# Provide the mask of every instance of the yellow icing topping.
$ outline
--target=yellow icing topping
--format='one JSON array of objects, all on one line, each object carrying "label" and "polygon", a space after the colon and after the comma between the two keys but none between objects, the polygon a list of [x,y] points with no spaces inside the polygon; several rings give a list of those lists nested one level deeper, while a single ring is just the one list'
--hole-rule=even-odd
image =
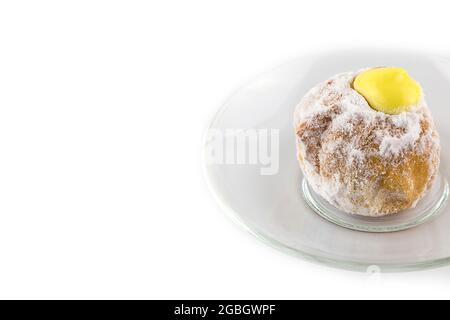
[{"label": "yellow icing topping", "polygon": [[414,79],[410,77],[406,70],[396,67],[382,67],[368,70],[361,73],[354,79],[353,88],[366,99],[369,104],[373,109],[389,114],[398,114],[402,112],[410,110],[412,106],[418,103],[422,94],[422,90],[420,86]]}]

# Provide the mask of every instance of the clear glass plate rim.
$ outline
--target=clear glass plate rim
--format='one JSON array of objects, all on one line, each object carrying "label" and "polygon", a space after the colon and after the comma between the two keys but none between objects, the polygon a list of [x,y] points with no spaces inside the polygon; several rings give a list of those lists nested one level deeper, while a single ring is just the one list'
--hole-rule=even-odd
[{"label": "clear glass plate rim", "polygon": [[294,256],[314,262],[327,265],[331,267],[354,271],[365,272],[372,266],[378,266],[382,272],[405,272],[429,269],[446,266],[450,264],[450,256],[445,258],[411,263],[388,263],[375,261],[365,262],[342,258],[338,259],[329,257],[325,254],[311,253],[317,249],[307,248],[300,250],[287,245],[269,236],[265,233],[259,230],[251,224],[246,222],[241,216],[224,201],[216,191],[209,176],[206,160],[204,158],[203,165],[204,173],[208,188],[216,201],[222,210],[234,223],[247,232],[258,239],[276,249]]}]

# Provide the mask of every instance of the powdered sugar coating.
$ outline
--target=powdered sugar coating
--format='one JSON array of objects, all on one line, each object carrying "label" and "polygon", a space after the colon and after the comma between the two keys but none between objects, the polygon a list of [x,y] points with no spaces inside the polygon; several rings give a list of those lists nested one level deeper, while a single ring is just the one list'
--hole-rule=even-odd
[{"label": "powdered sugar coating", "polygon": [[353,79],[360,71],[339,74],[311,89],[303,98],[296,108],[294,115],[294,124],[297,136],[297,146],[300,165],[311,187],[319,194],[341,210],[359,215],[377,216],[395,213],[403,209],[414,207],[418,200],[424,195],[436,176],[439,164],[439,139],[427,106],[423,96],[419,102],[408,111],[393,116],[372,109],[361,95],[352,88]]}]

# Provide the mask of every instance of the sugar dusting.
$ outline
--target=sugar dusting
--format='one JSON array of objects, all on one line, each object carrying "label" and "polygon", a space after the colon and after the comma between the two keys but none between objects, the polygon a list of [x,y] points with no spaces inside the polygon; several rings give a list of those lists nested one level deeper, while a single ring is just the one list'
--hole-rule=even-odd
[{"label": "sugar dusting", "polygon": [[364,98],[352,88],[352,81],[359,71],[339,74],[311,89],[297,106],[294,115],[294,124],[297,135],[298,154],[303,171],[313,189],[334,205],[347,212],[373,216],[391,213],[376,205],[383,198],[396,196],[392,194],[382,195],[377,188],[377,177],[385,172],[376,172],[388,164],[400,164],[403,158],[412,153],[427,156],[429,160],[429,186],[435,177],[439,163],[439,143],[438,136],[424,99],[409,111],[396,115],[390,115],[372,109]]},{"label": "sugar dusting", "polygon": [[421,131],[420,122],[420,118],[418,114],[411,112],[404,112],[398,115],[392,116],[392,123],[397,126],[405,129],[405,133],[398,137],[388,135],[382,138],[379,151],[382,156],[393,155],[401,154],[405,148],[409,146],[413,146],[420,136]]}]

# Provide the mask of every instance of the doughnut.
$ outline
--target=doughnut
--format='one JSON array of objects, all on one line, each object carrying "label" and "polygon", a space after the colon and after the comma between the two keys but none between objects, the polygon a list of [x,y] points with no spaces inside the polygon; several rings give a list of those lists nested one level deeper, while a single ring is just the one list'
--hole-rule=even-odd
[{"label": "doughnut", "polygon": [[439,137],[419,83],[412,79],[404,69],[393,67],[375,67],[336,75],[310,89],[295,108],[294,116],[297,156],[300,167],[310,187],[318,194],[338,209],[351,214],[376,217],[399,213],[403,210],[414,207],[432,186],[438,172],[440,160],[440,150]]}]

